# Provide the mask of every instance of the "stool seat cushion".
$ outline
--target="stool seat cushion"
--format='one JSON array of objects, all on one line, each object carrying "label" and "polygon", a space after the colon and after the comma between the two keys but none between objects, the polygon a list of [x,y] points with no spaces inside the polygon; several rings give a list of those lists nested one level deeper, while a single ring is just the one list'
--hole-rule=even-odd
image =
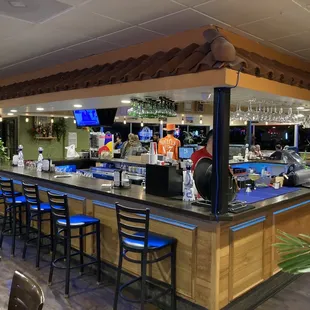
[{"label": "stool seat cushion", "polygon": [[[15,197],[15,203],[18,204],[22,204],[26,203],[26,199],[25,196],[17,196],[19,197]],[[6,198],[6,203],[11,204],[13,203],[13,199],[11,198]]]},{"label": "stool seat cushion", "polygon": [[[173,244],[175,241],[175,239],[164,236],[158,235],[153,233],[149,233],[148,236],[148,248],[153,249],[160,248]],[[138,248],[143,248],[144,246],[144,241],[140,240],[136,240],[128,238],[124,238],[123,242],[127,245],[130,246]],[[143,232],[133,234],[136,236],[144,236]]]},{"label": "stool seat cushion", "polygon": [[[40,210],[43,211],[50,211],[51,209],[51,207],[49,203],[40,203]],[[30,210],[32,211],[36,211],[38,210],[38,206],[36,205],[30,205]]]},{"label": "stool seat cushion", "polygon": [[[82,226],[86,225],[95,224],[99,222],[100,220],[96,218],[90,216],[79,214],[81,215],[74,215],[69,217],[70,225],[71,226]],[[58,221],[57,219],[57,224],[60,225],[66,226],[66,219],[59,219]]]}]

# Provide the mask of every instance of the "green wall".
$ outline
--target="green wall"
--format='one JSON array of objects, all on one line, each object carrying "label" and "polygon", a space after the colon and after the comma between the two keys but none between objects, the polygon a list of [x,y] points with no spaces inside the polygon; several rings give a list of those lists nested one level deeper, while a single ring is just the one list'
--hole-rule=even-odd
[{"label": "green wall", "polygon": [[45,158],[50,158],[55,160],[64,158],[66,154],[65,146],[67,146],[68,140],[68,132],[77,132],[77,151],[80,151],[82,149],[89,149],[89,135],[88,131],[81,129],[77,129],[74,123],[72,118],[66,120],[68,126],[67,133],[65,138],[65,142],[61,141],[53,140],[43,141],[45,140],[35,140],[29,135],[28,130],[32,128],[33,124],[33,117],[29,117],[29,123],[24,122],[26,117],[20,115],[18,126],[18,144],[22,144],[24,148],[24,158],[27,160],[33,159],[37,159],[38,154],[37,150],[39,146],[44,147],[44,152],[43,154]]}]

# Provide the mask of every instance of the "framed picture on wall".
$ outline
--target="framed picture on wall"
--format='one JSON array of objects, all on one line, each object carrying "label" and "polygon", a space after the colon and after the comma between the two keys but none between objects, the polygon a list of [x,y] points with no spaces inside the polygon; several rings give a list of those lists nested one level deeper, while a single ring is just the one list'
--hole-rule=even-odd
[{"label": "framed picture on wall", "polygon": [[197,102],[196,105],[196,110],[195,111],[200,113],[204,112],[204,104],[199,102]]},{"label": "framed picture on wall", "polygon": [[192,103],[190,102],[185,102],[184,105],[184,112],[192,112]]}]

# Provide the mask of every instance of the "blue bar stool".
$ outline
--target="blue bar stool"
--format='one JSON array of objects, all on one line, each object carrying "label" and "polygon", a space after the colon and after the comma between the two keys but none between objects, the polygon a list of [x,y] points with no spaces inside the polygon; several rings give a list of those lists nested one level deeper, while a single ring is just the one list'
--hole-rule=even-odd
[{"label": "blue bar stool", "polygon": [[[141,310],[143,310],[145,304],[153,301],[170,292],[171,294],[171,309],[176,310],[176,248],[177,240],[173,238],[160,235],[149,232],[149,225],[150,209],[138,209],[126,207],[116,203],[116,211],[119,239],[119,261],[117,269],[117,276],[115,296],[113,309],[117,310],[119,296],[126,301],[136,303],[140,303]],[[151,298],[147,298],[146,286],[147,282],[151,283],[155,286],[159,286],[147,275],[147,265],[161,261],[167,258],[171,258],[171,284],[166,284],[167,288],[162,292]],[[134,279],[120,286],[123,258],[130,262],[142,265],[141,266],[141,276]],[[124,289],[137,281],[141,281],[141,294],[140,299],[128,299],[121,293]],[[161,250],[167,248],[169,249],[169,252],[152,260],[148,260],[148,254]],[[126,255],[131,252],[140,254],[141,259],[136,260]]]},{"label": "blue bar stool", "polygon": [[[27,211],[27,220],[26,237],[24,245],[23,253],[22,257],[24,260],[26,256],[27,246],[33,243],[33,241],[36,241],[36,268],[39,269],[40,259],[40,251],[42,247],[49,247],[53,248],[53,229],[51,213],[51,208],[49,203],[45,203],[40,200],[39,193],[38,185],[29,184],[23,183],[23,192],[26,199]],[[50,224],[50,235],[42,235],[42,223],[47,222],[47,220]],[[31,225],[32,221],[37,221],[37,236],[33,238],[30,238],[31,229]],[[50,239],[50,244],[42,245],[42,239],[46,238]],[[49,218],[43,218],[44,214],[49,214]]]},{"label": "blue bar stool", "polygon": [[[65,269],[66,273],[65,288],[65,297],[69,297],[70,270],[74,268],[80,268],[80,272],[83,273],[85,266],[92,264],[97,264],[97,284],[100,284],[101,276],[100,242],[100,220],[96,218],[85,215],[77,215],[69,216],[69,212],[67,195],[59,195],[48,192],[48,196],[51,209],[54,235],[52,259],[50,267],[50,272],[48,282],[50,286],[52,282],[53,272],[54,268]],[[83,245],[84,237],[89,236],[90,235],[96,235],[96,258],[91,258],[90,262],[84,264],[84,254]],[[64,245],[64,255],[56,259],[57,246],[58,242]],[[78,238],[79,240],[80,250],[71,249],[71,239]],[[80,264],[76,266],[71,266],[71,256],[80,255]],[[79,235],[71,235],[71,229],[79,229]],[[57,264],[60,260],[65,261],[66,265],[65,267],[60,266]],[[94,227],[92,231],[86,233],[84,229],[90,226]],[[71,250],[75,251],[76,253],[71,254]]]},{"label": "blue bar stool", "polygon": [[[26,200],[24,196],[19,196],[19,192],[14,191],[14,185],[13,180],[9,179],[0,179],[0,187],[4,199],[5,209],[4,217],[3,222],[0,239],[0,249],[2,249],[2,245],[4,236],[12,236],[11,256],[14,257],[15,255],[15,244],[16,236],[20,236],[23,234],[22,229],[26,226],[23,226],[22,219],[22,214],[27,212],[26,205]],[[6,228],[7,224],[9,224],[9,228]],[[17,233],[17,228],[19,229],[19,233]],[[17,220],[17,213],[19,217]]]}]

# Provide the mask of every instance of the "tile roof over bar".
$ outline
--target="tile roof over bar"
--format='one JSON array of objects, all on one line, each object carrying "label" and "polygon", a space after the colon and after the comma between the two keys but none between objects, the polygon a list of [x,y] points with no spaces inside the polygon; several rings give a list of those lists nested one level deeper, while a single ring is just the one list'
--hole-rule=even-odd
[{"label": "tile roof over bar", "polygon": [[230,42],[214,29],[209,29],[204,32],[206,43],[202,45],[193,43],[182,49],[178,48],[174,48],[167,52],[160,51],[152,55],[143,55],[137,58],[130,58],[123,60],[74,71],[62,72],[57,74],[4,86],[0,88],[0,100],[10,99],[68,90],[87,88],[99,86],[166,77],[217,69],[226,68],[237,70],[241,69],[245,73],[287,84],[307,89],[310,89],[310,72],[297,69],[279,62],[239,48],[235,48]]}]

